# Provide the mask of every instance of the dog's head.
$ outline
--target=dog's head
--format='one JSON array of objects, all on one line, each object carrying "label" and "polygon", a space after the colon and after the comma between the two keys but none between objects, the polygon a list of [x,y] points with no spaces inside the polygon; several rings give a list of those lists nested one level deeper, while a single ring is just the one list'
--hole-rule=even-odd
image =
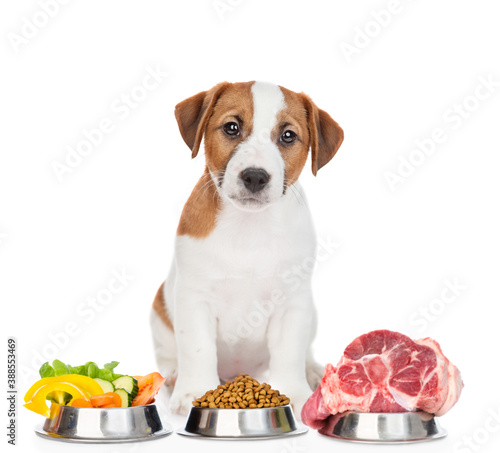
[{"label": "dog's head", "polygon": [[238,207],[245,210],[262,209],[277,200],[286,193],[288,187],[296,182],[304,166],[310,148],[312,156],[312,172],[316,175],[317,171],[331,160],[343,141],[343,132],[339,125],[324,111],[318,108],[306,94],[294,92],[274,84],[259,82],[235,83],[224,82],[207,91],[199,93],[181,102],[176,106],[175,113],[182,137],[192,151],[192,157],[196,156],[204,136],[206,164],[211,177],[220,195]]}]

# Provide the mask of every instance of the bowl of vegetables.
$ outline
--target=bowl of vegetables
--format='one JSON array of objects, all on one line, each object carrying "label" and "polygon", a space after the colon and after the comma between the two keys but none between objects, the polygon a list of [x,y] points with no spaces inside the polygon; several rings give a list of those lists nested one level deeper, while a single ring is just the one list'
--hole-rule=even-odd
[{"label": "bowl of vegetables", "polygon": [[46,438],[65,441],[94,443],[109,442],[125,442],[155,439],[172,433],[171,427],[162,420],[154,403],[157,394],[165,380],[159,373],[154,372],[144,376],[116,374],[115,369],[119,362],[109,362],[101,369],[93,361],[74,368],[56,359],[51,365],[45,362],[39,370],[41,379],[33,384],[24,397],[26,408],[45,417],[45,422],[35,429],[36,434]]}]

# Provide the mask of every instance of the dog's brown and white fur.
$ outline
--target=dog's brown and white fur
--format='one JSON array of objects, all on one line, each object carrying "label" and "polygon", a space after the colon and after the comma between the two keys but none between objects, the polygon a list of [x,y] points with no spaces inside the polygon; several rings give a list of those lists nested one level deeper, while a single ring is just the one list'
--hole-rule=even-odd
[{"label": "dog's brown and white fur", "polygon": [[316,106],[309,97],[273,84],[260,82],[234,83],[225,82],[180,102],[174,110],[181,134],[195,158],[204,137],[206,169],[184,207],[178,226],[173,263],[168,278],[158,291],[151,315],[151,325],[159,370],[174,387],[169,402],[173,412],[187,413],[193,399],[240,373],[247,373],[257,378],[267,371],[270,384],[290,397],[297,415],[321,378],[323,370],[312,358],[310,346],[315,334],[316,317],[308,274],[299,283],[286,277],[296,266],[315,257],[315,235],[306,199],[298,181],[310,148],[314,174],[333,157],[343,140],[343,131],[327,113]]}]

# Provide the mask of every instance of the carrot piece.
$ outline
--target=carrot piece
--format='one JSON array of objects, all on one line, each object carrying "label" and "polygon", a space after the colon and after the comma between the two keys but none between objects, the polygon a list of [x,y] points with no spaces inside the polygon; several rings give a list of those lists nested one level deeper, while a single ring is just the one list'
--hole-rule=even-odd
[{"label": "carrot piece", "polygon": [[98,408],[104,406],[102,405],[110,404],[112,401],[112,397],[102,394],[91,397],[91,402],[93,406],[94,407]]},{"label": "carrot piece", "polygon": [[113,404],[117,407],[121,407],[122,402],[121,398],[117,393],[111,392],[110,391],[110,395],[112,395],[113,399]]},{"label": "carrot piece", "polygon": [[85,399],[81,398],[76,398],[71,401],[71,406],[75,407],[90,408],[94,407],[91,402]]},{"label": "carrot piece", "polygon": [[90,398],[91,402],[94,407],[103,407],[111,405],[114,407],[121,407],[121,399],[119,395],[113,392],[109,392],[99,395],[95,395]]}]

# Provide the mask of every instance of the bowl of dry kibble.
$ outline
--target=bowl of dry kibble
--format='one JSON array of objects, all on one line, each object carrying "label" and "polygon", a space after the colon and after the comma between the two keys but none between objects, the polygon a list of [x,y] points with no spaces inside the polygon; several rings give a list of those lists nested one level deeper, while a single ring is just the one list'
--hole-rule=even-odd
[{"label": "bowl of dry kibble", "polygon": [[186,423],[185,429],[180,431],[179,434],[195,437],[224,439],[266,439],[300,434],[305,433],[308,429],[297,426],[290,403],[290,399],[266,383],[261,383],[246,374],[241,374],[233,380],[220,385],[216,389],[207,391],[204,395],[194,401]]}]

